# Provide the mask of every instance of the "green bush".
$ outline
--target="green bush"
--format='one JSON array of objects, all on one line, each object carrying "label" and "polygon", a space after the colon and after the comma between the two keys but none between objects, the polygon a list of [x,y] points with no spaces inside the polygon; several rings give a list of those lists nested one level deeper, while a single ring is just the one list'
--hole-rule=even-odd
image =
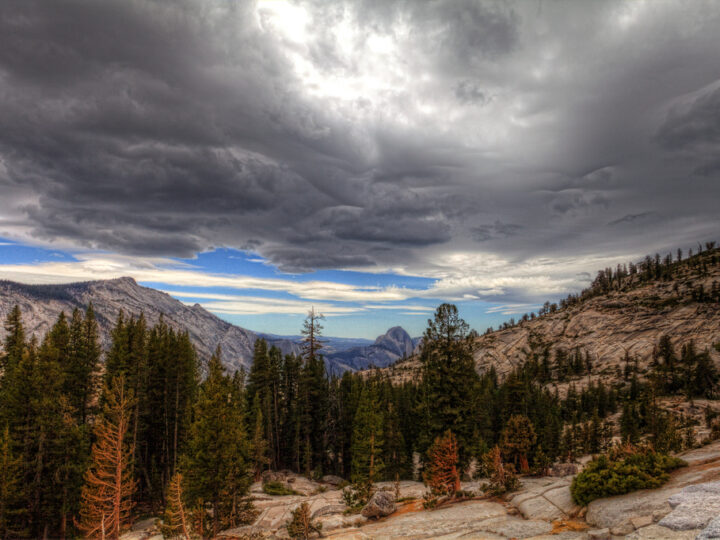
[{"label": "green bush", "polygon": [[654,451],[648,448],[638,448],[627,445],[612,450],[606,455],[600,455],[589,462],[585,469],[572,480],[571,491],[573,499],[578,505],[583,506],[596,499],[610,496],[619,495],[642,489],[656,488],[665,483],[669,478],[668,472],[686,465],[684,461],[678,458]]},{"label": "green bush", "polygon": [[342,498],[347,507],[345,514],[352,514],[360,512],[370,499],[374,492],[373,485],[368,482],[362,482],[358,483],[352,484],[342,490]]},{"label": "green bush", "polygon": [[263,484],[263,492],[269,495],[275,496],[301,495],[298,492],[285,486],[285,485],[278,481],[271,481]]}]

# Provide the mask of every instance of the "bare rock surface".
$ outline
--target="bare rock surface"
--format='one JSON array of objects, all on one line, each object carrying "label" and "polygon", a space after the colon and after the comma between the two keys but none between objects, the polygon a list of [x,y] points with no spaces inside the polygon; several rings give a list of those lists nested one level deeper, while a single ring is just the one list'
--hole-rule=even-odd
[{"label": "bare rock surface", "polygon": [[669,498],[668,502],[673,510],[660,521],[659,525],[675,530],[704,529],[716,516],[720,515],[720,481],[688,486]]},{"label": "bare rock surface", "polygon": [[[410,513],[376,523],[371,523],[361,528],[361,532],[368,538],[381,539],[409,539],[440,538],[453,534],[465,534],[482,531],[493,532],[483,528],[482,523],[494,518],[502,518],[507,516],[505,507],[499,503],[484,501],[470,501],[431,511],[423,511]],[[346,531],[330,537],[334,538],[351,539],[357,531]],[[494,521],[487,524],[496,529],[500,524]],[[501,534],[496,538],[504,538]]]},{"label": "bare rock surface", "polygon": [[627,536],[627,540],[694,540],[699,532],[697,529],[693,530],[677,531],[655,524],[637,530]]},{"label": "bare rock surface", "polygon": [[521,490],[514,494],[510,494],[508,498],[513,507],[517,508],[525,519],[539,519],[549,521],[567,518],[576,515],[580,509],[572,500],[569,487],[572,479],[568,477],[561,478],[545,477],[543,478],[532,478],[524,479]]},{"label": "bare rock surface", "polygon": [[716,539],[720,538],[720,515],[716,516],[702,532],[697,536],[697,540],[703,540]]}]

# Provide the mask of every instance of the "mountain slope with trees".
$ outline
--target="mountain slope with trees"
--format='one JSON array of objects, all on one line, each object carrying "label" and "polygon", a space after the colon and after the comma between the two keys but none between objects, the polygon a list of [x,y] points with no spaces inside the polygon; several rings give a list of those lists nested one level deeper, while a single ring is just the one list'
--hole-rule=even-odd
[{"label": "mountain slope with trees", "polygon": [[[661,336],[667,336],[678,352],[692,341],[695,351],[707,353],[714,364],[720,364],[720,352],[716,346],[720,341],[720,250],[710,243],[684,255],[681,250],[673,255],[646,257],[643,261],[600,271],[590,287],[578,295],[571,295],[556,304],[546,302],[537,313],[527,314],[516,321],[512,319],[496,330],[490,329],[476,338],[474,357],[478,371],[485,372],[493,368],[501,379],[533,357],[542,360],[558,370],[561,391],[565,391],[575,369],[571,365],[578,353],[594,379],[617,380],[623,378],[627,364],[640,371],[645,371],[657,358]],[[390,370],[398,380],[409,380],[419,372],[420,364],[417,357],[398,364]],[[587,380],[587,373],[583,370],[583,379]]]}]

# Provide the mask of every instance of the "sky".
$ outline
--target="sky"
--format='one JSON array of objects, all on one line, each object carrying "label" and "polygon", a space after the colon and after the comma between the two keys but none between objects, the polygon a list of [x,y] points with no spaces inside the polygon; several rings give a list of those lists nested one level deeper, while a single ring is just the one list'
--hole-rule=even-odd
[{"label": "sky", "polygon": [[710,1],[449,1],[131,0],[6,0],[0,4],[0,278],[33,283],[66,282],[128,275],[252,330],[295,335],[311,305],[325,314],[327,335],[373,338],[397,323],[418,336],[439,302],[456,302],[463,317],[479,331],[586,287],[598,269],[715,239],[720,223],[720,55],[718,51],[720,4]]}]

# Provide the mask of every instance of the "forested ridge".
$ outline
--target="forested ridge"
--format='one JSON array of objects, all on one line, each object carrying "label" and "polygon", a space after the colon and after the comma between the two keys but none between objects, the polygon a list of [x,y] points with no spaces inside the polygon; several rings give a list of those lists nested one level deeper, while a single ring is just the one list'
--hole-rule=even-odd
[{"label": "forested ridge", "polygon": [[[248,486],[267,470],[289,469],[316,478],[333,473],[351,481],[357,498],[374,482],[413,477],[415,455],[425,464],[425,477],[431,488],[445,474],[440,456],[452,456],[459,475],[468,465],[504,461],[510,471],[542,471],[553,461],[607,449],[614,435],[633,443],[647,438],[659,451],[675,450],[695,444],[693,421],[662,409],[660,397],[677,395],[687,399],[716,398],[718,374],[708,352],[688,345],[676,350],[669,335],[659,339],[651,367],[640,372],[632,358],[626,358],[620,380],[607,384],[600,379],[561,395],[547,383],[581,377],[592,371],[592,359],[579,350],[557,352],[543,346],[530,350],[525,362],[501,380],[494,368],[478,374],[473,355],[478,338],[451,304],[442,304],[428,322],[418,359],[421,377],[397,384],[383,371],[327,377],[322,356],[322,316],[311,312],[305,322],[302,355],[285,355],[262,340],[256,341],[251,369],[226,372],[219,348],[202,371],[189,337],[162,322],[149,327],[144,318],[119,315],[103,361],[93,307],[61,316],[43,339],[25,335],[19,308],[6,317],[0,380],[0,538],[66,538],[81,536],[116,538],[138,515],[164,515],[168,534],[177,534],[183,526],[206,538],[253,519],[254,514]],[[713,245],[705,253],[667,264],[701,273],[706,265],[719,264]],[[713,436],[720,435],[716,414],[708,408],[705,420]],[[712,286],[701,298],[717,302]],[[660,260],[653,279],[666,275]],[[622,283],[622,277],[609,277],[607,283]],[[600,277],[593,287],[605,287]],[[458,477],[448,475],[453,486]]]}]

